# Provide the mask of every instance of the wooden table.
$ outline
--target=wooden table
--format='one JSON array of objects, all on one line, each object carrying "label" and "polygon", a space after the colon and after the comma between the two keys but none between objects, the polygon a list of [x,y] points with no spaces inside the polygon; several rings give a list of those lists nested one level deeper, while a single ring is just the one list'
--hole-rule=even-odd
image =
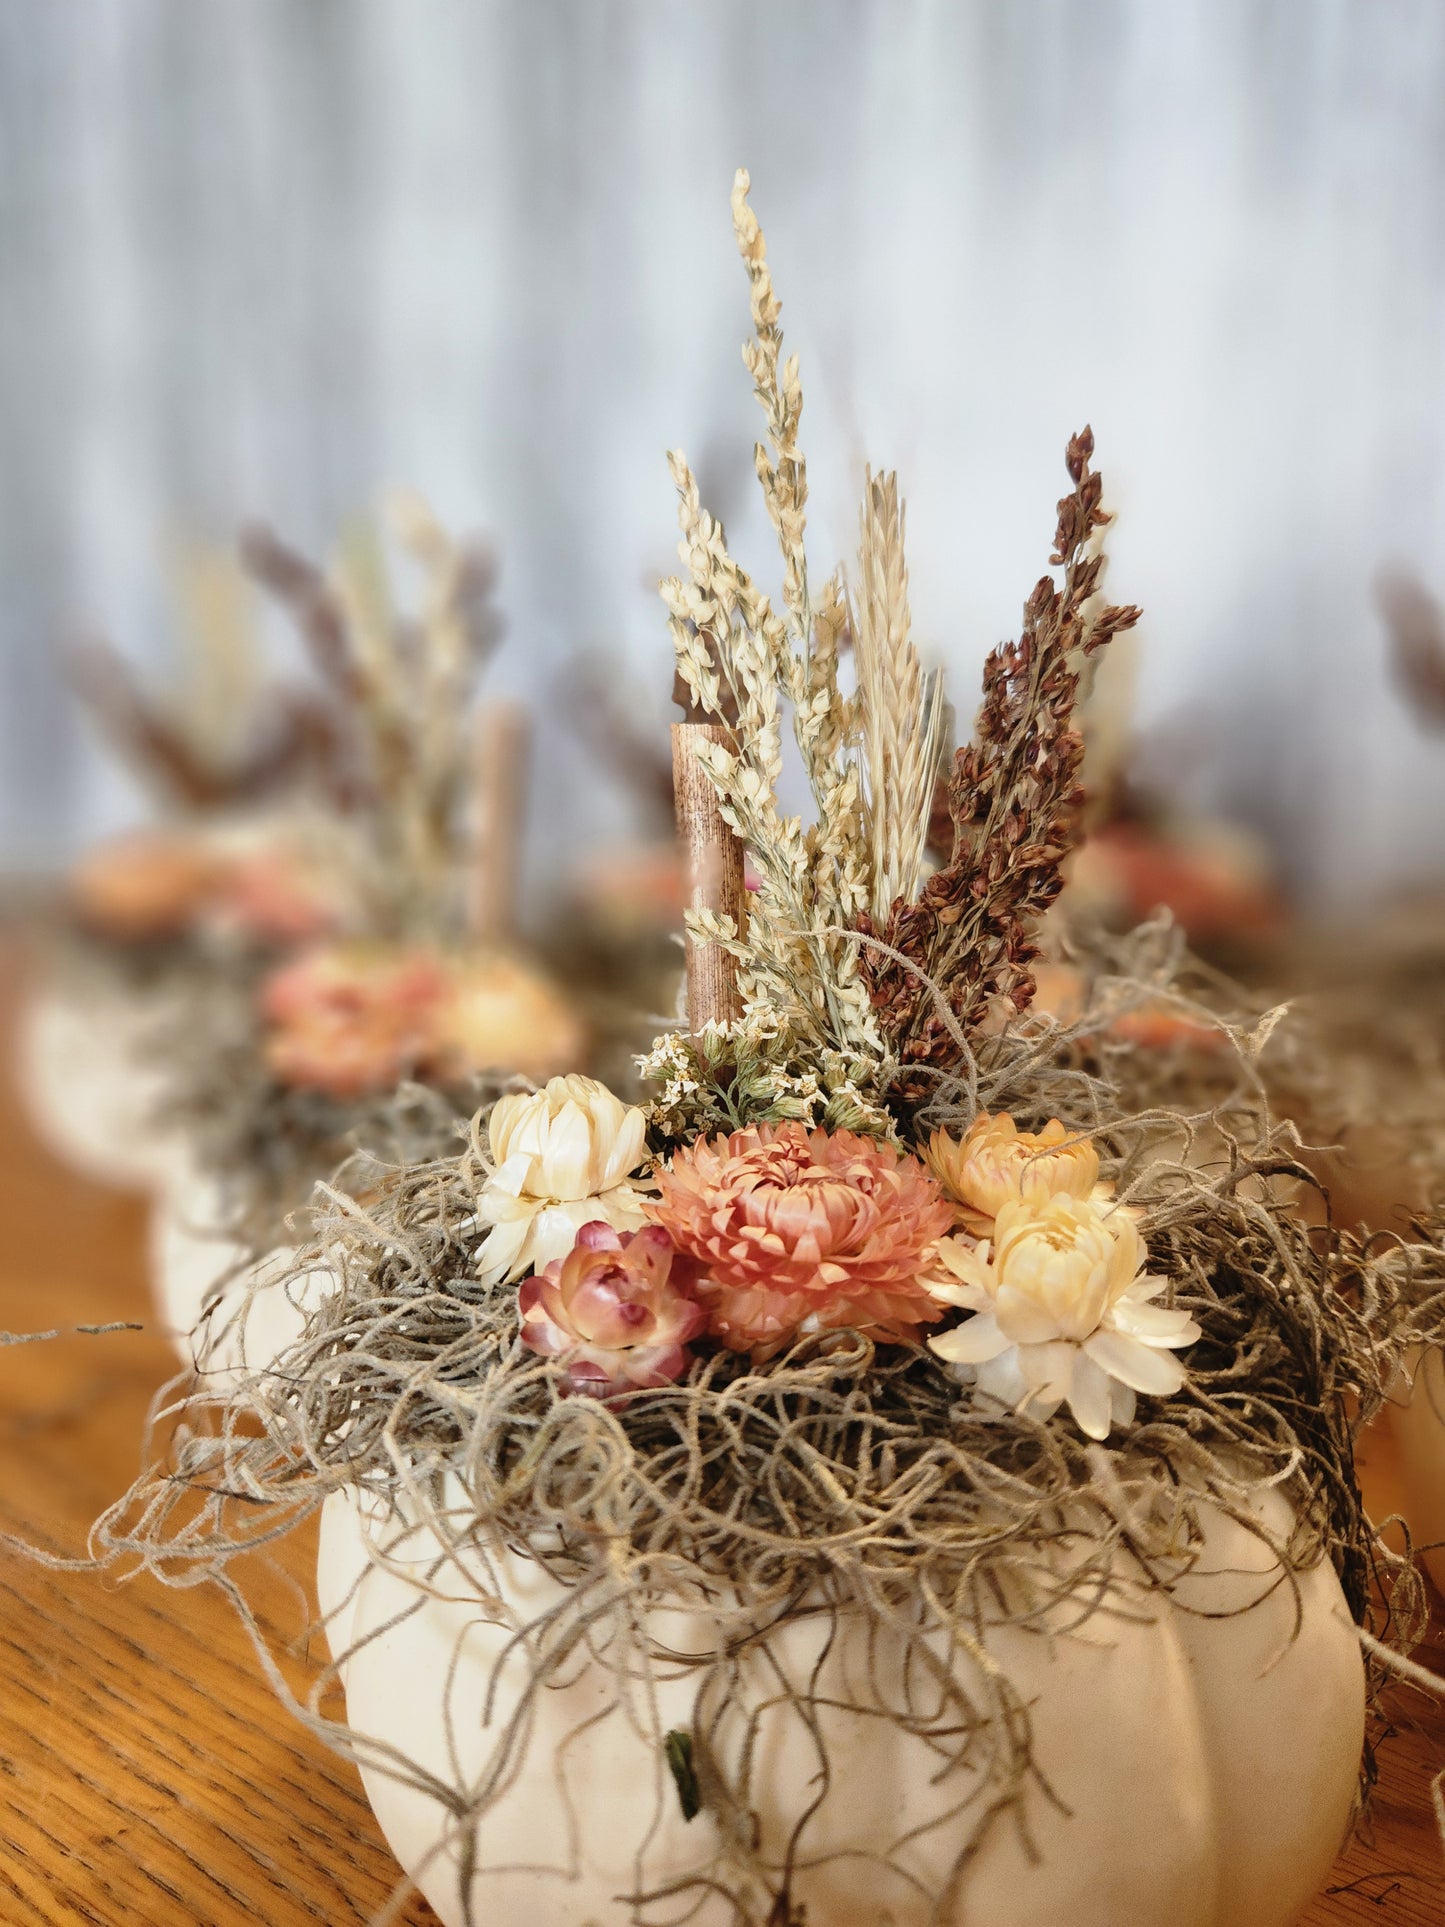
[{"label": "wooden table", "polygon": [[[0,1922],[5,1927],[221,1927],[363,1922],[387,1900],[397,1876],[353,1772],[292,1723],[275,1703],[228,1605],[212,1591],[169,1591],[146,1579],[122,1586],[83,1572],[53,1571],[0,1550]],[[0,1525],[68,1553],[81,1551],[87,1526],[135,1472],[148,1400],[174,1367],[167,1343],[147,1331],[0,1348]],[[141,1202],[86,1185],[54,1165],[28,1135],[7,1078],[0,1086],[0,1330],[22,1331],[152,1317],[145,1279],[145,1213]],[[1392,1927],[1436,1927],[1445,1917],[1441,1851],[1430,1812],[1429,1780],[1445,1763],[1445,1716],[1414,1692],[1393,1697],[1399,1729],[1383,1750],[1381,1785],[1371,1818],[1304,1919],[1309,1927],[1366,1922]],[[262,1607],[280,1624],[298,1625],[297,1603],[279,1577]],[[14,1012],[17,974],[13,952],[0,952],[0,1012]],[[312,1547],[298,1539],[285,1554],[295,1580],[309,1581]],[[436,1919],[415,1896],[399,1918],[408,1927]]]},{"label": "wooden table", "polygon": [[[283,1714],[260,1675],[249,1641],[220,1594],[50,1570],[0,1551],[0,1922],[9,1927],[85,1922],[100,1927],[288,1927],[298,1922],[366,1923],[400,1879],[353,1772]],[[0,1348],[0,1523],[66,1553],[83,1552],[86,1528],[136,1471],[148,1401],[176,1366],[168,1343],[148,1330]],[[82,1183],[53,1163],[27,1133],[7,1075],[0,1089],[0,1330],[23,1331],[153,1317],[145,1276],[146,1213],[141,1201]],[[279,1576],[260,1603],[279,1625],[299,1625],[297,1601]],[[284,1554],[294,1578],[309,1584],[313,1547],[304,1534]],[[400,1917],[406,1927],[436,1922],[432,1911],[414,1895]],[[0,974],[0,1006],[15,1009],[14,954]]]}]

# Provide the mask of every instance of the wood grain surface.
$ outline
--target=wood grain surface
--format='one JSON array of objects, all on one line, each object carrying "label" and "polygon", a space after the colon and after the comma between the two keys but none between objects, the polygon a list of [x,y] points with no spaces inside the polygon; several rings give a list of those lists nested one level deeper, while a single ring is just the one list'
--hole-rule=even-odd
[{"label": "wood grain surface", "polygon": [[[233,1923],[365,1922],[386,1901],[398,1876],[352,1771],[291,1722],[277,1705],[227,1604],[211,1591],[170,1591],[147,1579],[123,1586],[84,1572],[58,1572],[0,1550],[0,1921],[7,1927],[233,1927]],[[82,1550],[86,1527],[135,1471],[148,1401],[173,1368],[169,1346],[151,1331],[0,1348],[0,1526],[67,1553]],[[143,1204],[87,1185],[54,1165],[28,1135],[7,1076],[0,1086],[0,1330],[24,1331],[152,1316],[145,1282]],[[1394,1731],[1381,1750],[1381,1781],[1371,1814],[1305,1918],[1306,1927],[1368,1922],[1390,1927],[1438,1927],[1445,1917],[1441,1850],[1431,1811],[1430,1780],[1445,1764],[1445,1714],[1418,1693],[1402,1689],[1391,1697]],[[297,1596],[278,1573],[259,1602],[274,1625],[299,1627]],[[0,947],[0,1010],[8,1021],[17,1005],[18,952]],[[309,1584],[313,1546],[297,1538],[284,1557],[294,1581]],[[1370,1476],[1385,1505],[1393,1492],[1388,1450],[1375,1450]],[[419,1927],[436,1917],[413,1895],[399,1919]],[[1445,1645],[1425,1655],[1445,1669]]]},{"label": "wood grain surface", "polygon": [[[385,1903],[399,1877],[353,1771],[292,1722],[276,1703],[230,1606],[213,1590],[171,1591],[146,1578],[123,1586],[85,1572],[57,1572],[0,1550],[0,1921],[8,1927],[93,1923],[95,1927],[288,1927],[297,1922],[364,1923]],[[0,1348],[0,1526],[63,1553],[83,1553],[87,1526],[136,1472],[148,1402],[176,1365],[167,1341],[148,1330]],[[139,1200],[86,1185],[52,1162],[30,1137],[15,1101],[6,1049],[0,1118],[0,1330],[23,1331],[153,1317],[145,1276],[145,1208]],[[280,1573],[268,1584],[253,1576],[268,1621],[291,1630],[303,1624],[295,1592]],[[0,1001],[8,1024],[17,1002],[18,958],[12,946],[0,955]],[[293,1580],[310,1585],[314,1547],[302,1534],[283,1556]],[[432,1911],[414,1895],[400,1917],[406,1927],[436,1922]]]}]

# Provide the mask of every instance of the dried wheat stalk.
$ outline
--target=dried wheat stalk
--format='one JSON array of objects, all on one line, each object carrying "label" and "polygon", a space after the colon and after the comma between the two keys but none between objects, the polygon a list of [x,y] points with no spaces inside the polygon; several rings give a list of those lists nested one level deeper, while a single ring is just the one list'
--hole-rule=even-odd
[{"label": "dried wheat stalk", "polygon": [[863,765],[867,776],[866,815],[871,873],[870,912],[875,920],[886,920],[897,900],[912,901],[920,886],[940,757],[943,718],[941,678],[927,678],[912,639],[904,542],[905,515],[894,473],[874,477],[869,471],[861,514],[857,585],[848,602],[857,676]]},{"label": "dried wheat stalk", "polygon": [[[836,663],[846,615],[837,578],[812,595],[803,543],[807,494],[806,466],[796,438],[802,402],[796,359],[782,361],[779,313],[761,232],[747,200],[748,175],[740,169],[732,192],[735,236],[749,273],[755,336],[743,352],[767,420],[768,440],[755,450],[755,465],[785,565],[781,612],[728,552],[721,525],[702,508],[695,479],[680,452],[669,457],[679,494],[680,550],[690,577],[663,583],[680,674],[698,715],[737,719],[733,741],[699,741],[697,754],[718,792],[722,817],[751,850],[758,875],[746,948],[727,919],[697,915],[688,921],[693,939],[733,946],[745,1023],[782,1024],[820,1057],[850,1064],[876,1060],[882,1046],[848,929],[870,901],[870,868],[861,807],[862,783],[856,756],[857,706],[840,691]],[[809,828],[777,807],[786,704],[818,814]]]}]

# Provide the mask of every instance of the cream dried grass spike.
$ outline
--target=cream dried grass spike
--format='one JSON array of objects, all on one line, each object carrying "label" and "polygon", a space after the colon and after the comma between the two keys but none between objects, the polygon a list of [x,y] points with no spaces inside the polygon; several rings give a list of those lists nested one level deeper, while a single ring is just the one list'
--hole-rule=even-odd
[{"label": "cream dried grass spike", "polygon": [[434,682],[445,686],[465,673],[471,649],[471,637],[462,606],[468,556],[418,491],[398,489],[388,493],[383,502],[384,519],[398,545],[419,563],[427,580],[421,622],[428,641],[427,660]]},{"label": "cream dried grass spike", "polygon": [[[368,742],[376,790],[374,832],[379,860],[377,887],[393,903],[385,921],[402,931],[431,938],[451,928],[461,914],[457,877],[456,814],[468,779],[474,742],[470,697],[478,650],[470,604],[475,598],[476,551],[452,538],[419,493],[398,490],[385,497],[379,519],[352,527],[334,567],[332,580],[354,648],[360,720]],[[402,613],[392,583],[386,538],[419,566],[424,581],[417,616]]]},{"label": "cream dried grass spike", "polygon": [[767,418],[769,442],[754,445],[755,468],[784,563],[783,601],[790,620],[794,648],[782,663],[784,686],[796,710],[796,732],[820,809],[837,804],[836,780],[857,720],[837,687],[837,653],[846,618],[839,581],[830,577],[816,605],[811,597],[805,547],[807,469],[797,436],[803,403],[797,356],[781,359],[780,305],[767,263],[765,237],[747,199],[751,184],[747,169],[737,170],[731,198],[735,239],[749,276],[755,338],[743,345],[743,359],[754,382],[754,393]]},{"label": "cream dried grass spike", "polygon": [[418,625],[419,671],[414,727],[421,794],[417,802],[421,843],[437,867],[437,888],[453,857],[450,842],[452,812],[468,779],[475,727],[469,704],[473,643],[466,605],[469,552],[442,524],[424,498],[415,490],[393,490],[383,501],[384,520],[399,548],[418,563],[425,581]]},{"label": "cream dried grass spike", "polygon": [[926,677],[912,638],[904,544],[905,513],[894,472],[875,476],[868,471],[861,515],[857,587],[848,600],[858,683],[862,759],[867,781],[865,805],[871,876],[870,910],[877,921],[886,921],[897,898],[912,901],[919,892],[942,744],[943,710],[941,677]]},{"label": "cream dried grass spike", "polygon": [[332,570],[332,585],[348,622],[359,664],[374,698],[394,699],[399,676],[394,634],[396,614],[381,535],[370,516],[354,520],[344,532]]},{"label": "cream dried grass spike", "polygon": [[[878,1057],[881,1042],[853,945],[842,936],[870,902],[870,871],[857,763],[858,711],[838,687],[837,658],[845,617],[840,584],[830,579],[816,605],[811,597],[804,549],[806,469],[796,438],[802,403],[796,360],[780,361],[779,311],[760,229],[746,201],[748,176],[740,170],[733,192],[734,226],[751,282],[755,339],[744,347],[744,358],[768,422],[769,444],[756,447],[757,472],[785,564],[784,601],[781,614],[729,553],[722,528],[702,507],[695,479],[680,452],[668,457],[679,495],[680,553],[691,580],[671,578],[661,584],[680,671],[699,706],[708,714],[735,716],[734,746],[703,744],[698,752],[719,794],[725,819],[750,848],[758,874],[740,990],[746,1007],[784,1006],[793,1029],[820,1048]],[[794,730],[813,794],[817,820],[805,830],[798,816],[782,817],[776,799],[783,768],[782,698],[792,704]]]},{"label": "cream dried grass spike", "polygon": [[176,544],[168,562],[174,597],[179,610],[182,651],[175,716],[184,735],[212,767],[223,768],[243,753],[245,736],[256,715],[263,678],[263,652],[251,586],[230,551],[201,541],[182,540]]},{"label": "cream dried grass spike", "polygon": [[807,491],[806,463],[796,440],[803,402],[796,355],[780,365],[782,336],[778,321],[781,305],[773,288],[766,257],[766,240],[747,198],[750,187],[749,171],[739,168],[735,176],[731,199],[735,237],[749,274],[755,339],[743,345],[743,358],[753,378],[755,395],[767,415],[772,458],[763,443],[755,445],[755,466],[785,562],[784,599],[797,632],[806,639],[811,631],[806,556],[804,546]]},{"label": "cream dried grass spike", "polygon": [[428,635],[421,650],[405,648],[381,525],[370,517],[348,528],[333,568],[333,582],[354,643],[380,806],[376,824],[382,891],[395,898],[401,929],[417,935],[432,921],[436,907],[446,895],[451,855],[435,803],[436,774],[451,763],[450,745],[426,741],[432,667]]}]

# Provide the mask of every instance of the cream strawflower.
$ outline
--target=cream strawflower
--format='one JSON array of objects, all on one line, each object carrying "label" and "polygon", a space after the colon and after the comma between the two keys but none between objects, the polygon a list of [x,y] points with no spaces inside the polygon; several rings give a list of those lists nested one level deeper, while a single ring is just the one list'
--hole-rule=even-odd
[{"label": "cream strawflower", "polygon": [[490,1145],[496,1169],[479,1197],[478,1216],[492,1228],[478,1251],[478,1273],[487,1282],[513,1281],[571,1252],[582,1225],[601,1220],[622,1231],[641,1227],[647,1194],[628,1179],[645,1158],[645,1120],[641,1109],[627,1106],[597,1080],[575,1074],[553,1078],[536,1094],[504,1096],[495,1106],[489,1120]]},{"label": "cream strawflower", "polygon": [[1085,1435],[1103,1440],[1114,1426],[1131,1423],[1138,1391],[1162,1397],[1178,1391],[1186,1379],[1183,1364],[1170,1354],[1200,1337],[1199,1327],[1187,1313],[1154,1304],[1168,1281],[1145,1274],[1147,1250],[1131,1214],[1095,1201],[1058,1195],[1048,1199],[1016,1198],[1000,1207],[991,1238],[975,1245],[963,1238],[943,1241],[934,1254],[959,1283],[929,1287],[936,1297],[967,1308],[976,1315],[927,1343],[981,1393],[1009,1408],[1047,1418],[1066,1402]]},{"label": "cream strawflower", "polygon": [[1037,1133],[1020,1132],[1010,1115],[980,1113],[960,1141],[941,1129],[934,1132],[925,1152],[925,1161],[958,1210],[959,1221],[969,1230],[985,1236],[1002,1206],[1021,1197],[1040,1202],[1057,1194],[1102,1202],[1110,1196],[1113,1187],[1099,1184],[1100,1159],[1090,1137],[1070,1132],[1055,1118]]}]

